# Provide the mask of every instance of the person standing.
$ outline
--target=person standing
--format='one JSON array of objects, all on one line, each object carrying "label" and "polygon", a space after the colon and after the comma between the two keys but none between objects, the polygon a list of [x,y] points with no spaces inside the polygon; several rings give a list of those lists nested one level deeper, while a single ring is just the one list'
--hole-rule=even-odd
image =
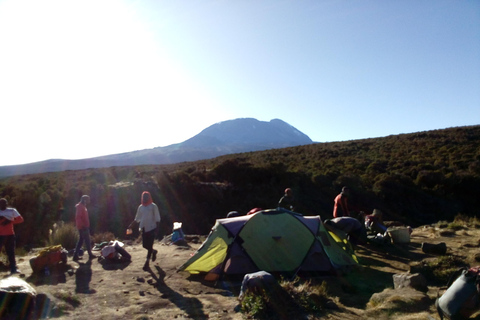
[{"label": "person standing", "polygon": [[11,274],[20,273],[18,269],[16,264],[15,253],[15,241],[16,239],[14,229],[14,225],[24,222],[23,218],[15,208],[7,207],[8,202],[5,198],[1,198],[0,201],[0,252],[3,245],[5,249],[10,265]]},{"label": "person standing", "polygon": [[144,272],[150,269],[149,265],[150,257],[153,263],[156,259],[157,253],[158,251],[153,249],[153,246],[157,230],[159,230],[160,219],[160,215],[158,207],[153,201],[151,195],[148,191],[143,191],[141,198],[141,203],[138,208],[136,214],[134,221],[132,221],[128,227],[129,230],[135,223],[139,223],[139,229],[142,234],[142,244],[143,248],[147,249],[147,254],[146,261],[143,267]]},{"label": "person standing", "polygon": [[333,215],[334,218],[346,216],[350,216],[350,212],[348,206],[348,197],[350,193],[348,187],[344,186],[340,194],[336,196],[334,200],[334,204]]},{"label": "person standing", "polygon": [[278,207],[284,208],[291,211],[294,211],[295,207],[294,205],[295,201],[295,199],[292,191],[291,188],[286,188],[284,192],[284,196],[280,199],[278,203]]},{"label": "person standing", "polygon": [[86,206],[90,203],[90,197],[87,195],[82,195],[80,202],[76,206],[76,212],[75,216],[76,226],[79,233],[79,239],[76,246],[73,259],[75,261],[79,261],[79,252],[84,242],[89,256],[89,260],[90,260],[96,257],[91,251],[90,232],[90,223],[89,218],[88,211]]}]

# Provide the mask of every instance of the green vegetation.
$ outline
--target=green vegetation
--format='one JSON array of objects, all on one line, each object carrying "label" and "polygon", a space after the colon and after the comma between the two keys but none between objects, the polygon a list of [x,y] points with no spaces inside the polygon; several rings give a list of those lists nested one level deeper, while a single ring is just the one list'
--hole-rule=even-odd
[{"label": "green vegetation", "polygon": [[323,282],[319,285],[315,285],[309,280],[301,282],[299,278],[296,278],[295,281],[283,281],[280,283],[283,289],[291,296],[298,306],[308,314],[315,314],[320,312],[325,309],[326,304],[331,300],[328,294],[328,288],[326,282]]},{"label": "green vegetation", "polygon": [[304,146],[222,156],[215,159],[169,165],[161,165],[103,168],[19,176],[0,179],[0,196],[8,198],[10,204],[18,209],[26,221],[16,227],[18,245],[42,246],[48,244],[51,227],[58,221],[73,222],[76,204],[82,194],[89,194],[91,198],[89,209],[92,235],[111,231],[116,237],[124,237],[126,226],[133,220],[143,190],[150,191],[162,214],[163,234],[171,234],[173,221],[183,221],[183,231],[188,234],[207,234],[217,218],[224,218],[228,212],[234,210],[244,213],[255,207],[271,208],[276,206],[286,187],[292,188],[297,200],[297,211],[307,215],[319,215],[324,219],[331,218],[334,197],[340,192],[342,186],[349,185],[352,195],[349,203],[353,211],[370,213],[375,207],[383,211],[385,220],[397,220],[414,227],[439,221],[452,221],[457,216],[473,217],[479,214],[480,202],[480,125],[352,141],[313,144]]},{"label": "green vegetation", "polygon": [[299,315],[317,315],[324,311],[327,303],[331,301],[328,295],[326,282],[323,282],[319,285],[315,285],[308,281],[301,281],[298,277],[293,281],[282,280],[279,286],[268,291],[262,290],[259,292],[253,292],[247,291],[244,297],[241,301],[241,309],[247,318],[260,319],[294,319],[303,318]]},{"label": "green vegetation", "polygon": [[58,299],[68,303],[69,304],[74,307],[75,307],[81,304],[80,299],[77,295],[71,293],[66,291],[61,290],[53,294]]},{"label": "green vegetation", "polygon": [[48,246],[60,245],[64,248],[69,249],[74,249],[79,237],[78,231],[73,223],[66,223],[53,229],[49,237]]},{"label": "green vegetation", "polygon": [[105,242],[112,241],[116,239],[115,235],[111,232],[105,232],[101,233],[98,233],[93,235],[91,240],[92,244],[99,244],[103,242]]},{"label": "green vegetation", "polygon": [[441,256],[425,264],[423,270],[422,274],[426,276],[427,280],[443,285],[447,283],[452,275],[461,268],[468,267],[462,258],[448,255],[449,256]]},{"label": "green vegetation", "polygon": [[458,214],[460,215],[455,216],[453,222],[448,225],[448,228],[457,229],[457,230],[465,228],[465,227],[470,228],[480,228],[480,224],[477,217],[476,216],[470,217],[462,214]]}]

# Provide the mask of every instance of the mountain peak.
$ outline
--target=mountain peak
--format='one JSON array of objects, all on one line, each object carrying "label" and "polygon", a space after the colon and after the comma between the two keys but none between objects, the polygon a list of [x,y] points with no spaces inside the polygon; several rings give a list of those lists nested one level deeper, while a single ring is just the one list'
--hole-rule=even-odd
[{"label": "mountain peak", "polygon": [[309,144],[314,143],[309,137],[285,122],[279,119],[273,119],[268,122],[259,120],[252,118],[240,118],[238,119],[223,121],[215,124],[205,129],[195,136],[181,144],[184,145],[201,147],[201,146],[250,145],[255,146],[254,150],[258,150],[257,147],[274,148],[279,148]]},{"label": "mountain peak", "polygon": [[79,170],[87,168],[95,168],[115,166],[152,165],[168,164],[214,158],[222,155],[296,146],[314,143],[310,138],[292,126],[279,119],[274,119],[268,122],[262,121],[252,118],[241,118],[217,123],[205,129],[195,136],[181,143],[168,146],[141,150],[80,160],[50,160],[29,164],[0,167],[0,177],[37,173],[71,170]]}]

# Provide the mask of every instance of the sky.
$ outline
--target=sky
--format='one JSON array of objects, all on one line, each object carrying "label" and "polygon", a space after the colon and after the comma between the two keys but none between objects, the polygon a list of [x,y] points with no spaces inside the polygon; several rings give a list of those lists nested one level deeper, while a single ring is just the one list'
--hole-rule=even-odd
[{"label": "sky", "polygon": [[0,111],[2,152],[0,166],[21,164],[53,159],[80,159],[164,146],[185,141],[215,123],[238,118],[255,118],[262,121],[282,119],[317,142],[344,141],[480,124],[480,1],[444,0],[371,0],[353,1],[331,0],[245,0],[241,1],[207,0],[200,1],[172,0],[0,0]]}]

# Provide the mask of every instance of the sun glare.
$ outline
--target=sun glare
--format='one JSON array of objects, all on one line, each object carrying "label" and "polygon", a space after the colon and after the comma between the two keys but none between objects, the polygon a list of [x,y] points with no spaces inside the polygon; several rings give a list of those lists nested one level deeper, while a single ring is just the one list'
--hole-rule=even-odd
[{"label": "sun glare", "polygon": [[[204,129],[193,125],[200,118],[211,117],[213,123],[226,117],[219,112],[218,104],[195,79],[191,79],[188,74],[162,44],[146,23],[138,16],[134,8],[121,1],[6,1],[0,2],[0,42],[3,48],[0,52],[0,87],[2,91],[0,106],[8,108],[11,118],[24,118],[22,125],[26,128],[35,127],[38,121],[42,121],[43,127],[41,134],[44,138],[65,140],[66,149],[74,141],[85,139],[86,129],[81,135],[72,130],[73,117],[83,114],[89,130],[100,129],[104,132],[115,132],[113,139],[108,138],[108,145],[102,142],[97,148],[98,132],[91,135],[90,157],[162,146],[183,141]],[[185,130],[185,136],[176,141],[161,131],[170,132],[179,125],[174,121],[168,121],[159,126],[147,127],[144,133],[152,136],[141,139],[129,129],[137,119],[160,120],[164,118],[177,119],[187,128],[195,127],[194,132]],[[45,150],[50,152],[44,159],[55,158],[54,150]],[[75,158],[73,147],[70,158]],[[70,116],[72,121],[64,121]],[[36,151],[42,152],[45,147]]]}]

